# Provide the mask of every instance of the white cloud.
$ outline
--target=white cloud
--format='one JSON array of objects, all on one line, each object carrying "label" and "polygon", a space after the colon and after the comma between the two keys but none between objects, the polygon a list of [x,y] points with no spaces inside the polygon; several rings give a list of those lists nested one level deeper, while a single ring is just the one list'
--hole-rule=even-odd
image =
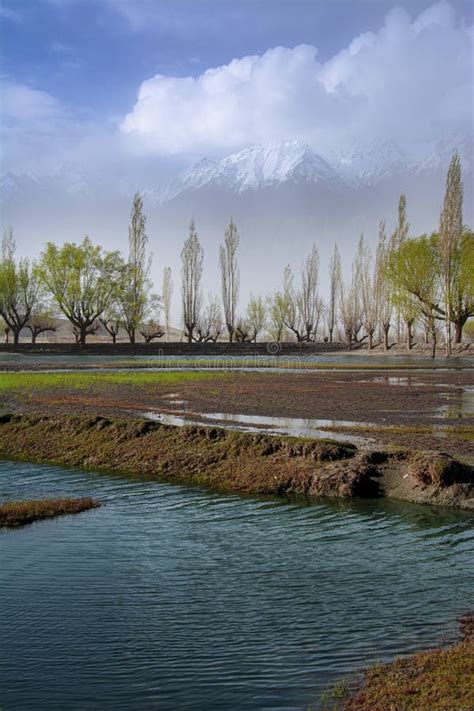
[{"label": "white cloud", "polygon": [[247,145],[296,137],[319,148],[331,148],[343,142],[374,137],[392,138],[406,144],[414,144],[425,139],[441,137],[455,130],[469,130],[473,116],[472,29],[456,23],[454,11],[445,1],[432,6],[414,20],[401,8],[388,13],[383,27],[377,33],[366,33],[354,39],[349,46],[324,63],[318,61],[316,46],[302,45],[292,48],[277,47],[257,56],[246,56],[219,67],[209,69],[198,77],[171,77],[156,75],[142,83],[135,106],[120,124],[120,130],[142,149],[162,154],[197,153],[215,154]]}]

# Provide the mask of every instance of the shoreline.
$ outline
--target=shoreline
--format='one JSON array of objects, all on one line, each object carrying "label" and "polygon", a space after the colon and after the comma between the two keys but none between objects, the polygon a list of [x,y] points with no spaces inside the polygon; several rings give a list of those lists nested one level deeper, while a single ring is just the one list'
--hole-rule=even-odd
[{"label": "shoreline", "polygon": [[393,343],[387,351],[378,345],[369,350],[366,344],[359,344],[349,349],[346,343],[338,341],[331,343],[322,341],[309,343],[260,341],[255,343],[251,342],[226,342],[190,343],[178,341],[157,341],[149,343],[138,343],[120,342],[116,343],[91,341],[82,346],[72,342],[46,342],[38,341],[34,343],[21,341],[17,344],[0,342],[0,355],[25,356],[102,356],[125,357],[129,356],[170,357],[209,357],[219,358],[232,357],[266,357],[280,359],[287,357],[336,356],[378,358],[398,358],[423,359],[431,362],[456,360],[461,357],[474,357],[474,343],[464,343],[453,346],[453,352],[447,359],[442,348],[438,349],[435,358],[431,358],[431,347],[423,343],[415,343],[409,352],[404,345]]},{"label": "shoreline", "polygon": [[474,512],[474,468],[442,453],[422,450],[395,449],[359,450],[354,444],[325,440],[242,432],[211,426],[184,426],[166,425],[148,420],[82,416],[3,415],[0,419],[0,457],[69,466],[100,472],[115,472],[172,482],[198,484],[224,492],[265,495],[341,498],[389,498],[420,503],[453,507]]}]

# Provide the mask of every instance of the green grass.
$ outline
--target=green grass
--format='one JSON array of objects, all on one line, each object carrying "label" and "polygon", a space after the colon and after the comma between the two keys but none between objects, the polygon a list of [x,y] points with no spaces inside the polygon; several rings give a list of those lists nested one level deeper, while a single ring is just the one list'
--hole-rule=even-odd
[{"label": "green grass", "polygon": [[129,385],[141,387],[156,384],[170,384],[199,381],[219,377],[224,377],[224,374],[208,373],[192,371],[186,372],[107,372],[103,373],[91,372],[72,372],[59,373],[31,372],[9,372],[0,374],[0,393],[33,390],[46,390],[54,388],[83,390],[95,385]]},{"label": "green grass", "polygon": [[[184,356],[173,359],[166,358],[147,361],[143,360],[122,359],[117,361],[104,362],[100,367],[107,368],[139,368],[145,370],[149,368],[155,369],[172,367],[188,369],[204,368],[211,370],[237,370],[243,368],[254,368],[263,370],[275,367],[282,370],[293,369],[302,371],[321,370],[354,371],[389,371],[430,369],[445,368],[447,365],[428,359],[424,359],[418,363],[369,363],[370,356],[367,356],[367,362],[363,363],[338,362],[329,360],[323,361],[313,361],[303,352],[300,356],[250,356],[246,356],[230,358],[218,356],[203,356],[199,358],[191,358]],[[454,369],[458,366],[454,362],[449,366]],[[357,353],[358,356],[364,356],[364,353]],[[401,362],[404,356],[400,356]]]}]

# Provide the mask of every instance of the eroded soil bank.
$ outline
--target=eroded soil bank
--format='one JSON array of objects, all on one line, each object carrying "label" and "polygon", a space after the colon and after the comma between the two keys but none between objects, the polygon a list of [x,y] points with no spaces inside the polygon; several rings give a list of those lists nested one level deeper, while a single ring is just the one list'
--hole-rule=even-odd
[{"label": "eroded soil bank", "polygon": [[118,471],[133,475],[148,476],[177,482],[184,481],[211,486],[221,490],[247,493],[347,498],[383,496],[417,502],[453,506],[474,510],[474,469],[445,454],[410,450],[359,450],[353,445],[324,440],[316,440],[245,433],[214,427],[187,426],[176,427],[145,420],[125,420],[80,416],[5,415],[0,418],[0,456],[81,467],[95,470]]},{"label": "eroded soil bank", "polygon": [[360,435],[377,441],[376,446],[382,449],[393,446],[444,452],[474,465],[474,369],[411,372],[402,369],[394,372],[369,371],[334,371],[290,373],[254,372],[208,372],[188,371],[179,373],[153,372],[85,373],[0,373],[0,390],[2,411],[22,414],[83,415],[116,418],[131,418],[164,413],[203,421],[209,414],[219,424],[216,414],[272,418],[320,419],[332,422],[330,437],[339,430],[355,438]]}]

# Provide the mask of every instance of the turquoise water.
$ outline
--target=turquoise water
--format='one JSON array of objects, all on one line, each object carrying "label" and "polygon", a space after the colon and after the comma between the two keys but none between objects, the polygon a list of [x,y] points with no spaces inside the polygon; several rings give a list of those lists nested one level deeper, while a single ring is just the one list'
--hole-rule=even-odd
[{"label": "turquoise water", "polygon": [[0,499],[92,494],[106,504],[104,508],[0,533],[0,706],[3,710],[49,710],[130,709],[250,711],[318,708],[319,693],[331,682],[377,660],[387,660],[454,637],[457,617],[470,609],[474,574],[472,517],[450,510],[379,501],[304,503],[222,495],[194,488],[22,463],[0,462]]}]

